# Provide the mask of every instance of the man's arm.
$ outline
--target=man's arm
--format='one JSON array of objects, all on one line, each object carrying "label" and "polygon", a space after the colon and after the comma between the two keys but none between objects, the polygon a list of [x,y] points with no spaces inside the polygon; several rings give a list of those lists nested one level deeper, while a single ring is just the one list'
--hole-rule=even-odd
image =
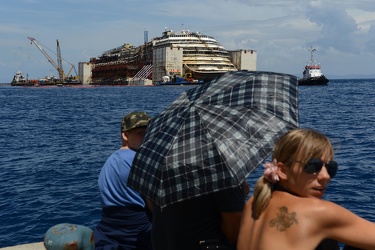
[{"label": "man's arm", "polygon": [[218,192],[217,198],[217,202],[218,208],[220,212],[221,225],[221,229],[227,240],[234,244],[238,243],[237,242],[242,214],[245,202],[245,198],[249,192],[249,188],[245,180],[244,183],[236,188],[232,188],[228,189]]},{"label": "man's arm", "polygon": [[226,237],[231,243],[236,244],[239,232],[240,224],[241,220],[242,212],[222,212],[221,215],[221,227],[222,231]]}]

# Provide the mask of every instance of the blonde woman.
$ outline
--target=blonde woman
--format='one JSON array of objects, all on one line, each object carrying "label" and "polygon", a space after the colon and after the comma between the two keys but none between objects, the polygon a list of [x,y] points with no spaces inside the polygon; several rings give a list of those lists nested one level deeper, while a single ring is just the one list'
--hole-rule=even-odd
[{"label": "blonde woman", "polygon": [[297,129],[287,133],[279,139],[275,146],[271,164],[266,162],[264,175],[257,181],[253,195],[246,204],[243,213],[237,247],[238,250],[264,250],[275,249],[282,250],[305,249],[315,249],[322,240],[329,238],[356,247],[364,249],[375,249],[375,224],[364,219],[336,204],[321,199],[329,182],[336,174],[339,165],[334,161],[334,151],[331,143],[326,136],[316,131],[308,129]]}]

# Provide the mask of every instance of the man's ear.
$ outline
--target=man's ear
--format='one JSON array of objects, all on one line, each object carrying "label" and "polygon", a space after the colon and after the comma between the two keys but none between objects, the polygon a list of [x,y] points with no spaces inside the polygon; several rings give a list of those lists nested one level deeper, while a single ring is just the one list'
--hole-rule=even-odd
[{"label": "man's ear", "polygon": [[122,132],[121,134],[121,138],[124,140],[128,140],[127,135],[127,133],[126,132]]},{"label": "man's ear", "polygon": [[287,172],[288,168],[287,165],[286,167],[284,163],[280,162],[277,163],[278,169],[278,174],[279,178],[283,180],[287,180]]}]

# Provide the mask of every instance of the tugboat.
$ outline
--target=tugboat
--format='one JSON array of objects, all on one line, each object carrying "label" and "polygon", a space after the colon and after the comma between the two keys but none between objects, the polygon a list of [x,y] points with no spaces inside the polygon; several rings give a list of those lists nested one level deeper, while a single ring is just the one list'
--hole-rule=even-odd
[{"label": "tugboat", "polygon": [[298,80],[298,84],[302,86],[303,85],[309,86],[318,85],[327,85],[329,81],[326,77],[322,74],[320,65],[314,60],[313,55],[313,53],[317,50],[312,48],[308,49],[310,50],[311,55],[310,59],[303,72],[303,77]]},{"label": "tugboat", "polygon": [[14,85],[19,85],[23,84],[27,81],[25,77],[23,75],[22,71],[21,70],[17,71],[14,75],[13,80],[11,82],[12,87]]},{"label": "tugboat", "polygon": [[28,74],[26,78],[24,76],[21,70],[18,70],[14,75],[13,80],[11,82],[11,86],[34,86],[37,82],[36,80],[32,80],[28,79]]}]

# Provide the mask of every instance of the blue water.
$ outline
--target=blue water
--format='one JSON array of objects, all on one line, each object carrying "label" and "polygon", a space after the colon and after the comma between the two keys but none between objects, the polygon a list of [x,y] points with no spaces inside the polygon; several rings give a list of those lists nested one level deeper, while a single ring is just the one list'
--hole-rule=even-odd
[{"label": "blue water", "polygon": [[[14,87],[0,84],[0,247],[42,241],[45,232],[53,225],[66,222],[94,227],[100,219],[100,207],[97,180],[100,169],[107,158],[112,152],[120,147],[120,122],[123,115],[131,111],[140,109],[145,110],[154,116],[160,112],[184,91],[191,87],[174,86],[166,87],[108,87],[74,88],[65,87],[37,88]],[[336,150],[336,159],[341,166],[336,178],[332,180],[325,198],[335,202],[370,220],[375,221],[375,179],[374,155],[375,141],[375,92],[374,88],[375,80],[331,80],[328,86],[300,87],[299,99],[300,119],[301,127],[315,128],[327,134],[333,140]],[[261,172],[259,168],[248,177],[251,188]]]}]

